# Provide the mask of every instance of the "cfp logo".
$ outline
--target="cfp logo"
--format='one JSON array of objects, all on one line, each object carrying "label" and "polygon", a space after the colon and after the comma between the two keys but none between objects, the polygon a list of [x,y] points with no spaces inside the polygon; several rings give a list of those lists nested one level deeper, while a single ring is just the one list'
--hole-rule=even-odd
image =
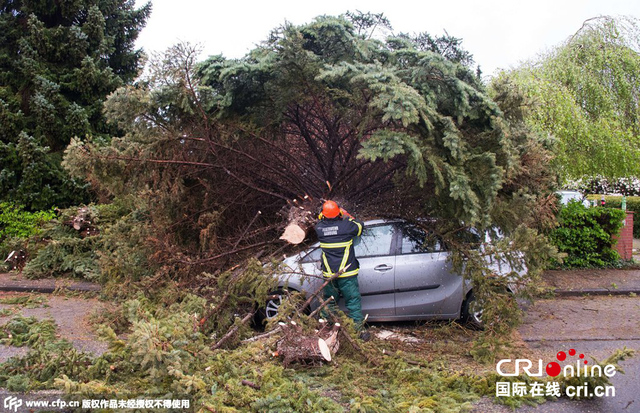
[{"label": "cfp logo", "polygon": [[14,396],[9,396],[4,399],[4,408],[9,410],[13,410],[12,409],[16,412],[17,412],[19,407],[22,406],[23,402],[22,399],[20,399]]}]

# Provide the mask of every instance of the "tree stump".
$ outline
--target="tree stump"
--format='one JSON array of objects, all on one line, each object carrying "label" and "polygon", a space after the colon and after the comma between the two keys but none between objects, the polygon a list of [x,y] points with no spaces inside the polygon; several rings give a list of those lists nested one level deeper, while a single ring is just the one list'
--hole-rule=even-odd
[{"label": "tree stump", "polygon": [[338,333],[340,328],[340,324],[336,324],[330,329],[326,324],[312,335],[303,335],[302,330],[293,320],[290,324],[281,324],[283,335],[282,339],[277,342],[277,355],[283,358],[283,363],[286,368],[293,363],[298,363],[304,365],[315,365],[333,361],[332,357],[339,348]]},{"label": "tree stump", "polygon": [[14,250],[7,257],[4,262],[8,264],[10,268],[8,269],[11,271],[16,270],[22,273],[22,270],[26,264],[28,256],[26,251],[22,250]]}]

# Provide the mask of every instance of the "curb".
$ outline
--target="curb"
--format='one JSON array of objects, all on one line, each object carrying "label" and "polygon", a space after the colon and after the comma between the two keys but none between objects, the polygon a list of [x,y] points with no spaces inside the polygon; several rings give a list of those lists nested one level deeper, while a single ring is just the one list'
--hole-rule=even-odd
[{"label": "curb", "polygon": [[555,296],[568,297],[576,297],[588,295],[593,296],[622,296],[626,295],[635,294],[640,295],[640,288],[620,288],[616,289],[598,288],[590,288],[592,289],[569,290],[562,289],[558,289],[554,290]]},{"label": "curb", "polygon": [[28,283],[5,283],[0,284],[0,291],[5,292],[24,292],[47,293],[51,293],[62,290],[80,292],[101,292],[101,286],[97,284],[82,284],[60,285],[53,285],[49,284],[39,285],[31,285]]}]

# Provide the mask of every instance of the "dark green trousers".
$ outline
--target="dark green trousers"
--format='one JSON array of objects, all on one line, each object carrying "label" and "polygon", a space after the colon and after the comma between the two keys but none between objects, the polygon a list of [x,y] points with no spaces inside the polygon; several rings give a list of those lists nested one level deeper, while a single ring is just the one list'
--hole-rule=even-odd
[{"label": "dark green trousers", "polygon": [[361,296],[359,290],[358,280],[357,276],[349,276],[351,277],[337,278],[326,285],[323,291],[323,295],[324,301],[333,295],[334,300],[323,309],[321,313],[324,318],[328,318],[327,308],[330,313],[336,313],[339,309],[337,303],[341,296],[344,297],[348,315],[354,322],[357,329],[360,330],[363,328],[363,321],[364,319],[361,308]]}]

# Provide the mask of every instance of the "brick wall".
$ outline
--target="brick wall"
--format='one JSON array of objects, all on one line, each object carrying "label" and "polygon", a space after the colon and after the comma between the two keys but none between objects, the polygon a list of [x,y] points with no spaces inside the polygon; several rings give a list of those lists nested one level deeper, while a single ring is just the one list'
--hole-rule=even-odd
[{"label": "brick wall", "polygon": [[627,211],[626,219],[621,231],[620,235],[613,238],[617,240],[616,249],[620,255],[623,260],[631,260],[633,251],[633,229],[634,211]]}]

